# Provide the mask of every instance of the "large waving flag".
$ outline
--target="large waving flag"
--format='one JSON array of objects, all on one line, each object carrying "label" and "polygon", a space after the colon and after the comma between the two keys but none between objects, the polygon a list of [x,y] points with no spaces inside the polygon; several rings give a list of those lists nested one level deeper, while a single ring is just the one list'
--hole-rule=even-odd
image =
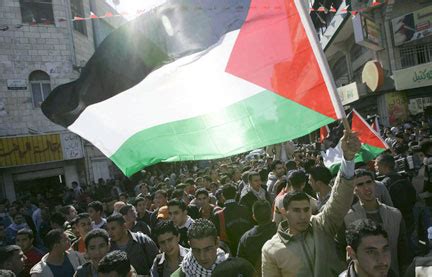
[{"label": "large waving flag", "polygon": [[[355,162],[367,162],[372,160],[380,154],[389,148],[389,147],[382,138],[361,116],[356,110],[353,110],[349,117],[351,120],[351,127],[352,131],[357,133],[360,141],[362,145],[360,151],[356,154],[355,158]],[[343,155],[340,142],[339,142],[336,147],[327,149],[325,153],[322,153],[324,164],[335,174],[339,168]]]},{"label": "large waving flag", "polygon": [[66,127],[92,143],[115,162],[125,175],[129,176],[146,166],[160,162],[221,158],[305,135],[343,116],[343,110],[339,100],[324,55],[320,49],[303,0],[171,0],[119,28],[106,38],[89,61],[76,81],[60,86],[53,90],[42,106],[44,114],[54,122]]}]

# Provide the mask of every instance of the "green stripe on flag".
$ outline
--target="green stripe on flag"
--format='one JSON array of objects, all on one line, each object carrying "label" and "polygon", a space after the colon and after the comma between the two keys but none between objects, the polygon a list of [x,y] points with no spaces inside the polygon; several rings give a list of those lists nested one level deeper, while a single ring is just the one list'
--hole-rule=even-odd
[{"label": "green stripe on flag", "polygon": [[219,111],[187,119],[164,124],[140,131],[128,139],[116,152],[111,158],[126,176],[130,176],[144,167],[160,162],[166,162],[222,158],[261,147],[285,141],[305,135],[335,120],[323,115],[269,91],[265,91],[233,104]]}]

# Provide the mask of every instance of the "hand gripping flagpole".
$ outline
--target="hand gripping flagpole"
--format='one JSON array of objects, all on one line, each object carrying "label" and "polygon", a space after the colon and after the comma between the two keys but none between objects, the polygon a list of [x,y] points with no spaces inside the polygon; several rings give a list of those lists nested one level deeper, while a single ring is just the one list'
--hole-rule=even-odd
[{"label": "hand gripping flagpole", "polygon": [[[343,124],[346,131],[350,132],[351,130],[346,114],[339,96],[337,92],[336,86],[325,55],[318,40],[318,38],[311,19],[306,6],[307,2],[306,0],[294,0],[295,4],[309,41],[316,58],[322,74],[329,93],[331,98],[332,103],[336,113],[338,119],[342,119]],[[284,0],[287,1],[293,1],[291,0]]]}]

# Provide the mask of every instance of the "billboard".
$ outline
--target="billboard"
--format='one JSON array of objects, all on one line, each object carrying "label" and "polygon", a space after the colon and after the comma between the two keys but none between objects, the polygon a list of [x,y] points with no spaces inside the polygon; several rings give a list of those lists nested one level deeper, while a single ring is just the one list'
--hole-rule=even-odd
[{"label": "billboard", "polygon": [[395,47],[412,41],[414,41],[426,37],[432,36],[432,5],[427,7],[396,18],[392,20],[393,34]]}]

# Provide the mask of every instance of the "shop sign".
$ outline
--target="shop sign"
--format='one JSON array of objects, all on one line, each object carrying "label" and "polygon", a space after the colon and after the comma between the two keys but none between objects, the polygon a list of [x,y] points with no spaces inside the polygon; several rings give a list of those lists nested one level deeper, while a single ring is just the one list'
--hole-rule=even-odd
[{"label": "shop sign", "polygon": [[432,5],[424,8],[393,19],[392,22],[394,42],[395,46],[397,46],[413,41],[427,37],[432,36]]},{"label": "shop sign", "polygon": [[362,14],[359,14],[352,18],[353,24],[355,42],[358,44],[373,50],[376,51],[382,50],[381,44],[380,27],[373,19]]},{"label": "shop sign", "polygon": [[432,106],[432,97],[423,97],[425,98],[420,98],[410,99],[409,102],[408,108],[410,113],[414,115],[424,112],[424,108],[429,107],[427,106]]},{"label": "shop sign", "polygon": [[394,78],[396,90],[403,90],[407,89],[423,87],[432,85],[432,63],[426,63],[428,64],[423,64],[405,69],[394,71]]},{"label": "shop sign", "polygon": [[27,84],[26,80],[16,79],[8,79],[7,82],[7,86],[8,90],[27,90]]},{"label": "shop sign", "polygon": [[408,100],[405,94],[401,92],[391,92],[393,93],[389,93],[385,94],[385,98],[386,106],[388,114],[389,122],[390,125],[395,125],[402,122],[406,120],[408,116]]},{"label": "shop sign", "polygon": [[362,72],[362,82],[373,92],[375,92],[381,89],[384,83],[384,71],[381,65],[378,61],[374,60],[370,61],[368,61],[364,66]]},{"label": "shop sign", "polygon": [[0,138],[0,167],[16,166],[49,162],[63,160],[63,155],[61,146],[60,135],[58,134],[51,134],[49,135],[23,136],[21,137],[6,137]]},{"label": "shop sign", "polygon": [[358,83],[354,82],[353,83],[337,88],[337,91],[343,105],[346,105],[350,103],[354,102],[359,99],[359,93],[358,89],[357,84]]},{"label": "shop sign", "polygon": [[76,159],[83,158],[83,152],[81,139],[78,135],[71,133],[62,133],[61,136],[61,143],[63,152],[63,156],[64,160]]}]

